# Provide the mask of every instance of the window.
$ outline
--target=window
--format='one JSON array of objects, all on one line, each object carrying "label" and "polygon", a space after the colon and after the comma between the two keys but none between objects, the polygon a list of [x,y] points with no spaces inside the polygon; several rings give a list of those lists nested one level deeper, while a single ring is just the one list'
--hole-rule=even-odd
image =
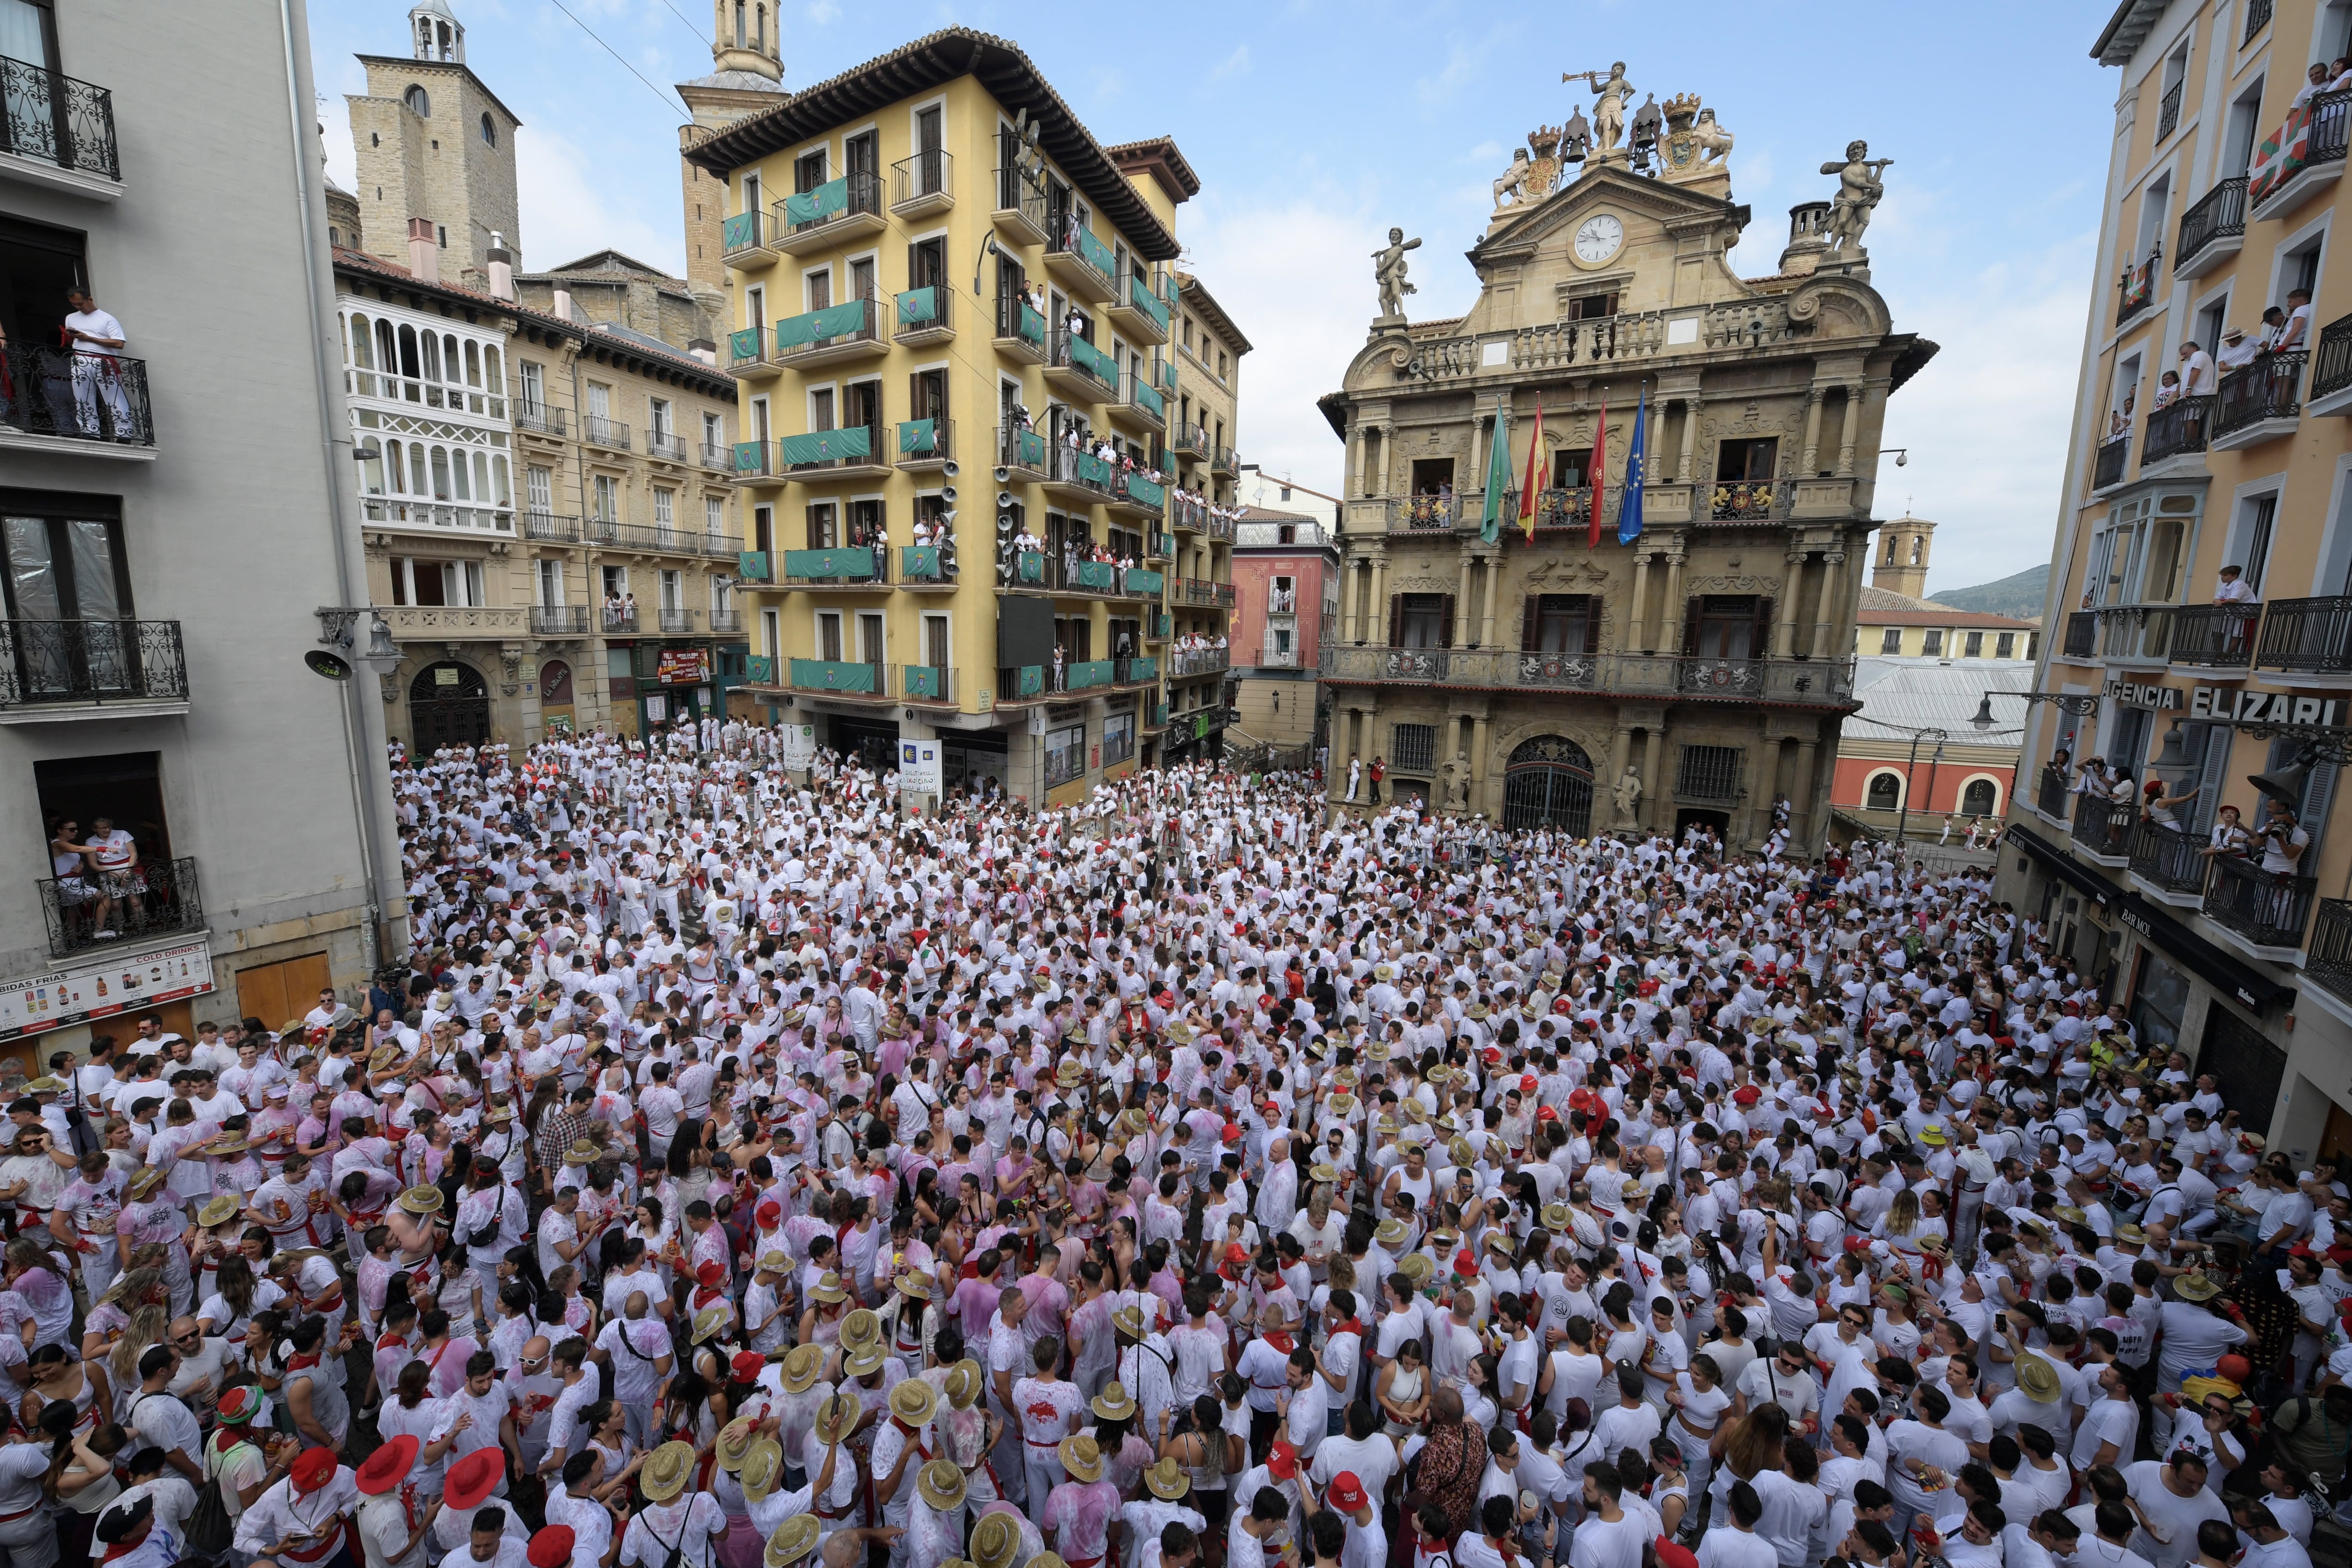
[{"label": "window", "polygon": [[[130,579],[113,501],[87,498],[0,491],[0,593],[5,593],[5,617],[11,621],[84,623],[80,636],[19,637],[15,662],[33,689],[44,695],[127,689],[135,686],[136,645],[118,624],[132,616]],[[76,666],[86,663],[87,674],[78,674]]]},{"label": "window", "polygon": [[1778,437],[1724,439],[1719,443],[1716,479],[1717,483],[1764,481],[1772,479],[1777,455]]},{"label": "window", "polygon": [[667,399],[654,398],[649,401],[649,431],[654,437],[666,441],[673,435],[673,416],[672,404]]},{"label": "window", "polygon": [[654,521],[656,529],[666,533],[674,530],[676,490],[657,488],[653,490]]},{"label": "window", "polygon": [[1296,595],[1295,578],[1288,576],[1277,576],[1273,579],[1267,605],[1269,612],[1278,614],[1296,613]]},{"label": "window", "polygon": [[537,363],[524,362],[520,366],[522,401],[534,412],[543,411],[546,405],[544,381],[544,367]]},{"label": "window", "polygon": [[611,476],[600,475],[592,476],[592,493],[594,521],[609,524],[617,523],[620,518],[617,480]]},{"label": "window", "polygon": [[1135,749],[1136,715],[1129,712],[1108,715],[1103,724],[1101,764],[1106,768],[1125,762],[1133,756]]},{"label": "window", "polygon": [[835,611],[819,611],[816,616],[816,641],[817,658],[822,661],[837,662],[843,659],[844,640],[841,613]]},{"label": "window", "polygon": [[1930,627],[1922,632],[1922,654],[1927,657],[1940,657],[1944,650],[1944,634],[1941,629]]},{"label": "window", "polygon": [[1880,652],[1884,655],[1899,655],[1902,650],[1902,628],[1890,626],[1884,629]]},{"label": "window", "polygon": [[715,496],[706,496],[704,528],[706,535],[714,539],[725,538],[730,531],[726,525],[724,499]]},{"label": "window", "polygon": [[1963,658],[1981,658],[1983,654],[1984,633],[1971,630],[1964,634],[1962,651]]},{"label": "window", "polygon": [[2016,634],[2005,632],[1996,635],[1996,658],[2008,659],[2015,657]]},{"label": "window", "polygon": [[1528,623],[1523,626],[1522,651],[1563,654],[1582,654],[1592,650],[1593,604],[1591,595],[1542,595],[1530,597],[1527,609]]},{"label": "window", "polygon": [[1391,763],[1395,771],[1426,773],[1433,767],[1437,729],[1435,725],[1400,723],[1391,725]]},{"label": "window", "polygon": [[1412,648],[1436,648],[1450,646],[1453,595],[1438,594],[1405,594],[1393,596],[1397,606],[1394,647]]},{"label": "window", "polygon": [[498,143],[497,131],[492,117],[486,111],[481,114],[479,121],[479,130],[483,142],[487,145],[495,148]]},{"label": "window", "polygon": [[725,447],[723,416],[714,413],[705,413],[701,416],[702,426],[702,444],[707,447],[716,449]]},{"label": "window", "polygon": [[1960,806],[1961,815],[1971,817],[1994,816],[1999,812],[1998,787],[1991,779],[1979,778],[1969,781],[1962,793]]},{"label": "window", "polygon": [[604,595],[608,597],[626,597],[628,591],[627,570],[625,566],[607,564],[600,568]]},{"label": "window", "polygon": [[411,85],[404,93],[403,100],[407,108],[420,118],[430,119],[430,100],[426,90],[420,85]]},{"label": "window", "polygon": [[2239,564],[2242,570],[2242,581],[2259,595],[2263,590],[2263,578],[2275,516],[2278,495],[2274,493],[2247,499],[2242,504],[2240,524],[2225,563]]},{"label": "window", "polygon": [[537,604],[545,607],[561,606],[563,603],[563,563],[558,559],[541,559],[536,563]]},{"label": "window", "polygon": [[1048,790],[1082,777],[1086,770],[1086,731],[1084,723],[1046,732],[1045,739],[1045,784]]},{"label": "window", "polygon": [[1678,797],[1702,801],[1730,802],[1738,799],[1744,754],[1738,747],[1696,745],[1685,745],[1681,750],[1675,790]]},{"label": "window", "polygon": [[666,569],[659,574],[660,609],[667,615],[676,614],[684,608],[683,573],[676,569]]},{"label": "window", "polygon": [[390,560],[394,605],[430,607],[480,607],[486,603],[483,567],[479,561],[446,561],[392,556]]},{"label": "window", "polygon": [[1871,776],[1867,785],[1865,803],[1867,809],[1887,811],[1899,809],[1901,776],[1894,772],[1881,772]]},{"label": "window", "polygon": [[932,613],[922,616],[920,626],[920,646],[924,664],[934,668],[946,668],[951,662],[949,619],[948,615]]},{"label": "window", "polygon": [[824,550],[835,548],[841,543],[835,502],[818,502],[808,505],[806,512],[806,547],[811,550]]},{"label": "window", "polygon": [[2217,176],[2221,178],[2242,176],[2248,171],[2263,121],[2262,108],[2264,80],[2258,78],[2231,103],[2228,115],[2225,148]]}]

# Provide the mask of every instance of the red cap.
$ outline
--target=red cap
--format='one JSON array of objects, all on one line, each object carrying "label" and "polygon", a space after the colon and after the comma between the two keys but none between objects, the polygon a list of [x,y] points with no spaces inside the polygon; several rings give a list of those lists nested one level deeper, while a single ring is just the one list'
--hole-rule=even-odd
[{"label": "red cap", "polygon": [[762,1227],[772,1227],[780,1222],[782,1213],[781,1205],[773,1200],[766,1200],[759,1204],[755,1209],[754,1216],[756,1224]]},{"label": "red cap", "polygon": [[[404,1434],[392,1438],[374,1450],[358,1469],[356,1476],[358,1489],[363,1493],[377,1495],[388,1492],[406,1476],[414,1465],[421,1446],[415,1436]],[[326,1452],[315,1449],[302,1456],[306,1462],[313,1454]],[[332,1458],[331,1453],[327,1458],[331,1467]]]},{"label": "red cap", "polygon": [[731,1357],[729,1365],[733,1381],[745,1384],[753,1383],[758,1379],[765,1364],[765,1358],[758,1352],[751,1351],[741,1351]]},{"label": "red cap", "polygon": [[1497,1047],[1489,1046],[1483,1050],[1482,1058],[1490,1066],[1500,1064],[1503,1058],[1503,1051]]},{"label": "red cap", "polygon": [[1539,1081],[1534,1074],[1523,1074],[1519,1080],[1518,1087],[1523,1095],[1536,1093]]},{"label": "red cap", "polygon": [[1466,1247],[1457,1253],[1454,1264],[1454,1272],[1465,1278],[1474,1277],[1477,1271],[1476,1260],[1473,1253]]},{"label": "red cap", "polygon": [[1654,1542],[1655,1561],[1659,1568],[1698,1568],[1699,1559],[1693,1551],[1662,1535]]},{"label": "red cap", "polygon": [[1226,1122],[1222,1126],[1221,1136],[1223,1142],[1229,1144],[1240,1142],[1243,1136],[1243,1130],[1237,1123]]},{"label": "red cap", "polygon": [[1647,997],[1654,994],[1659,988],[1658,983],[1652,979],[1645,979],[1636,984],[1636,993],[1638,996]]},{"label": "red cap", "polygon": [[1538,1122],[1556,1122],[1559,1119],[1558,1111],[1551,1106],[1542,1106],[1538,1109],[1536,1119]]},{"label": "red cap", "polygon": [[1267,1461],[1268,1471],[1277,1479],[1286,1480],[1295,1478],[1297,1472],[1297,1455],[1295,1447],[1286,1440],[1277,1439],[1274,1444]]},{"label": "red cap", "polygon": [[[334,1477],[339,1467],[334,1451],[321,1447],[312,1447],[300,1454],[290,1468],[289,1476],[295,1492],[304,1494],[312,1493],[325,1487]],[[409,1438],[411,1457],[415,1452],[414,1439]]]},{"label": "red cap", "polygon": [[1741,1086],[1735,1090],[1732,1097],[1736,1104],[1743,1106],[1751,1106],[1759,1102],[1761,1097],[1761,1090],[1753,1084]]},{"label": "red cap", "polygon": [[473,1509],[483,1502],[504,1477],[504,1450],[495,1445],[476,1450],[449,1466],[445,1479],[445,1500],[447,1507],[457,1510]]},{"label": "red cap", "polygon": [[527,1560],[532,1568],[563,1568],[571,1562],[575,1544],[575,1532],[569,1525],[551,1525],[541,1529],[530,1537],[527,1552]]},{"label": "red cap", "polygon": [[725,1279],[724,1266],[716,1260],[709,1260],[697,1267],[696,1279],[698,1284],[706,1287],[717,1287]]},{"label": "red cap", "polygon": [[1361,1480],[1353,1471],[1340,1471],[1334,1477],[1327,1494],[1327,1506],[1352,1513],[1365,1507],[1368,1500]]}]

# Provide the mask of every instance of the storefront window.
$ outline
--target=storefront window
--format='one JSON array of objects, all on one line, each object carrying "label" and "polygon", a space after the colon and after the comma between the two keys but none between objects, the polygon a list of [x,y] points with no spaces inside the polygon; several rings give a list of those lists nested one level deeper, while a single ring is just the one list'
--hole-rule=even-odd
[{"label": "storefront window", "polygon": [[1048,731],[1045,736],[1045,783],[1047,790],[1082,777],[1086,769],[1086,730],[1082,724]]},{"label": "storefront window", "polygon": [[2180,970],[2155,952],[2142,947],[2140,972],[2128,1015],[2142,1046],[2150,1050],[2170,1051],[2179,1042],[2180,1026],[2189,996],[2189,979]]}]

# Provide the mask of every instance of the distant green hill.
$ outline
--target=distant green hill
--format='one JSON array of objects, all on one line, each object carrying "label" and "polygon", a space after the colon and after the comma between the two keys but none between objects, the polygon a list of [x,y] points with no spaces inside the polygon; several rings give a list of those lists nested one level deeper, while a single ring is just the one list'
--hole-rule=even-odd
[{"label": "distant green hill", "polygon": [[2031,621],[2039,619],[2043,609],[2049,570],[2047,562],[1996,582],[1927,595],[1930,601],[1960,610],[2000,615]]}]

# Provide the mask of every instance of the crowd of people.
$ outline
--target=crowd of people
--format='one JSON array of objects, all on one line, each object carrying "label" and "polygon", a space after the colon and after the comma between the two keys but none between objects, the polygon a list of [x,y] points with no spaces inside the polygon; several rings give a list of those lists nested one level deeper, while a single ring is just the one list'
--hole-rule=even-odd
[{"label": "crowd of people", "polygon": [[1210,762],[1130,775],[1060,811],[995,796],[910,814],[883,779],[822,752],[806,776],[783,773],[772,731],[732,721],[640,743],[600,735],[394,760],[411,942],[362,999],[324,991],[307,1016],[99,1038],[16,1090],[0,1184],[12,1228],[0,1298],[0,1552],[13,1568],[76,1562],[502,1568],[2305,1568],[2352,1443],[2342,1304],[2352,1293],[2352,1204],[2338,1169],[2269,1151],[2224,1097],[1969,870],[1932,874],[1883,845],[1739,854],[1708,837],[1455,828],[1409,803],[1339,810],[1311,773],[1239,778]]}]

